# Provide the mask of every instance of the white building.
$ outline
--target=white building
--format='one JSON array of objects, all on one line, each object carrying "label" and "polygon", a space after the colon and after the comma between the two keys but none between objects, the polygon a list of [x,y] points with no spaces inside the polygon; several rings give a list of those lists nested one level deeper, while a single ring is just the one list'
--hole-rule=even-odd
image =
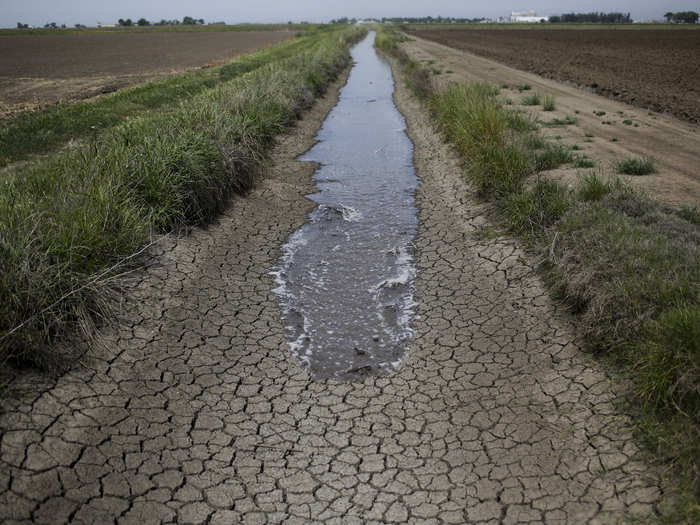
[{"label": "white building", "polygon": [[537,15],[535,11],[526,11],[522,12],[511,12],[510,23],[539,23],[543,21],[548,21],[548,17],[542,17]]}]

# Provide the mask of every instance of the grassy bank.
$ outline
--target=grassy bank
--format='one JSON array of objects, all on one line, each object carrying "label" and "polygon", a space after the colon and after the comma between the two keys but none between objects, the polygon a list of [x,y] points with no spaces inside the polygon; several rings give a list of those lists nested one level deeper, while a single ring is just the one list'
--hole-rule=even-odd
[{"label": "grassy bank", "polygon": [[496,86],[484,84],[452,84],[439,93],[434,89],[428,72],[404,53],[398,44],[402,37],[384,32],[376,41],[379,47],[400,60],[408,83],[432,114],[436,125],[463,158],[465,175],[484,198],[493,202],[498,221],[520,238],[544,261],[540,270],[553,295],[568,305],[590,349],[631,379],[633,385],[632,406],[642,438],[651,450],[673,467],[672,473],[681,479],[682,493],[664,510],[663,521],[700,523],[700,334],[700,214],[692,209],[675,210],[661,205],[612,176],[599,173],[585,177],[574,190],[546,178],[541,172],[578,160],[570,151],[542,139],[537,132],[537,124],[525,114],[507,108]]},{"label": "grassy bank", "polygon": [[157,112],[113,127],[85,145],[7,169],[0,180],[0,357],[47,367],[61,363],[51,344],[82,326],[89,329],[94,320],[109,311],[104,300],[109,289],[108,278],[134,263],[129,257],[143,249],[156,234],[188,225],[206,224],[222,211],[233,192],[246,192],[277,135],[288,129],[350,62],[349,46],[365,33],[361,30],[327,31],[310,46],[285,59],[273,61],[183,100],[168,112]]},{"label": "grassy bank", "polygon": [[317,29],[304,36],[240,58],[230,64],[206,70],[187,73],[163,80],[129,88],[92,100],[46,108],[38,111],[23,113],[5,120],[0,131],[0,167],[39,154],[45,154],[56,150],[72,140],[90,138],[130,118],[138,117],[154,109],[165,109],[175,106],[177,102],[188,99],[223,82],[271,63],[289,58],[312,49],[321,42],[329,30]]}]

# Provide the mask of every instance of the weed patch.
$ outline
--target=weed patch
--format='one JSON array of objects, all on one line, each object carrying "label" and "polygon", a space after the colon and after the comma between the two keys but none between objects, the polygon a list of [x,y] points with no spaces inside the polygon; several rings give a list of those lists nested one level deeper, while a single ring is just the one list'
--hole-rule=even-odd
[{"label": "weed patch", "polygon": [[621,174],[634,175],[640,176],[649,174],[656,173],[656,167],[653,159],[648,157],[641,158],[633,157],[627,157],[617,163],[615,167],[617,172]]}]

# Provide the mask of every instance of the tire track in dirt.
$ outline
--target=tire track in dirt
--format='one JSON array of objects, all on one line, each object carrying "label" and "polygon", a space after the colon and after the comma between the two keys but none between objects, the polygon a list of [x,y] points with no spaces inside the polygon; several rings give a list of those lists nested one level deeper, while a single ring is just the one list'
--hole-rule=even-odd
[{"label": "tire track in dirt", "polygon": [[120,326],[102,337],[104,346],[87,364],[50,383],[30,374],[16,381],[15,389],[33,388],[13,402],[5,401],[0,423],[0,522],[149,523],[421,523],[618,522],[624,512],[644,515],[653,511],[660,494],[656,474],[643,463],[632,440],[629,421],[614,410],[615,390],[601,370],[578,350],[571,327],[550,300],[525,255],[511,240],[476,241],[473,233],[486,222],[483,208],[470,200],[456,161],[399,82],[395,99],[408,121],[418,173],[424,182],[417,195],[421,222],[415,256],[418,265],[416,338],[408,360],[396,374],[353,383],[315,382],[290,359],[270,269],[276,264],[284,238],[302,223],[312,204],[302,196],[312,190],[312,166],[291,160],[307,148],[335,98],[329,95],[301,123],[295,135],[283,138],[268,173],[246,199],[236,199],[218,223],[185,238],[164,240],[154,263],[131,283]]}]

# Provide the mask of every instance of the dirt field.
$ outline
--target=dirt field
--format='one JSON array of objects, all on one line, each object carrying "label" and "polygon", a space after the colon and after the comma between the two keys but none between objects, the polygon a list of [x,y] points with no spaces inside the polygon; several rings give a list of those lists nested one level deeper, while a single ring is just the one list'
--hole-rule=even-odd
[{"label": "dirt field", "polygon": [[[593,170],[601,170],[605,173],[615,173],[614,163],[628,156],[649,156],[655,159],[658,172],[644,177],[622,176],[627,180],[643,189],[658,200],[673,205],[700,206],[700,175],[697,168],[700,163],[700,128],[696,125],[671,116],[652,114],[619,101],[613,100],[579,88],[516,69],[470,53],[417,37],[414,41],[401,44],[411,57],[441,72],[433,77],[437,83],[483,81],[510,86],[501,93],[512,102],[514,108],[529,112],[543,123],[569,117],[576,120],[574,125],[543,126],[542,133],[567,145],[578,148],[577,154],[588,156],[596,162],[593,169],[562,168],[548,172],[548,176],[573,185],[576,179]],[[543,112],[541,106],[526,106],[521,104],[523,96],[533,92],[555,95],[556,111]],[[520,92],[516,86],[529,84],[532,90]]]},{"label": "dirt field", "polygon": [[0,36],[0,117],[19,111],[72,100],[87,98],[131,85],[219,62],[234,56],[244,54],[291,37],[292,31],[228,31],[222,32],[91,33],[67,35]]},{"label": "dirt field", "polygon": [[700,30],[640,29],[631,30],[613,29],[575,29],[509,30],[491,29],[480,30],[468,29],[464,30],[418,30],[410,33],[431,40],[549,78],[585,86],[602,95],[618,99],[640,107],[669,113],[694,123],[700,120]]}]

